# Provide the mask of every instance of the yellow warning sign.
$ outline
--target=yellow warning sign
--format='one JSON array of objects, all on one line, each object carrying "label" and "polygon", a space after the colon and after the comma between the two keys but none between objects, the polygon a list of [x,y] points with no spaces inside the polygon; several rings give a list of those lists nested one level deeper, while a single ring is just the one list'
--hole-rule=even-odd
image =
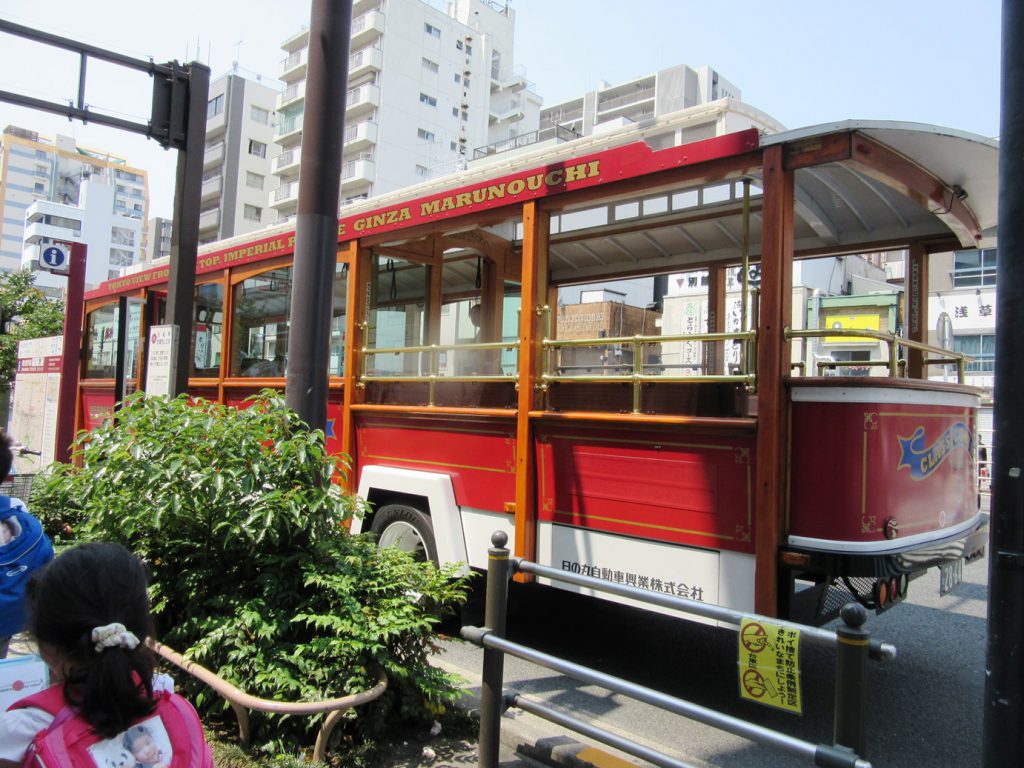
[{"label": "yellow warning sign", "polygon": [[800,687],[799,650],[800,630],[759,619],[744,618],[741,623],[738,646],[740,694],[742,698],[802,715],[802,705]]},{"label": "yellow warning sign", "polygon": [[[871,314],[852,314],[846,315],[838,314],[825,316],[822,327],[827,329],[868,330],[879,331],[881,326],[881,318],[878,313]],[[837,335],[824,337],[824,343],[855,343],[874,340],[867,337],[861,337]]]}]

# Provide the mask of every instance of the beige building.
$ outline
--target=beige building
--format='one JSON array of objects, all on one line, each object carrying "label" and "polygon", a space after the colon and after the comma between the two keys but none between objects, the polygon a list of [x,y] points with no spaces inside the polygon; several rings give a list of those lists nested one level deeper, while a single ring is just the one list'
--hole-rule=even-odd
[{"label": "beige building", "polygon": [[270,226],[277,221],[277,212],[268,205],[268,196],[278,183],[271,171],[271,159],[274,154],[274,111],[280,88],[276,81],[253,74],[243,75],[237,66],[211,83],[207,112],[206,146],[204,155],[199,234],[200,243],[218,241]]}]

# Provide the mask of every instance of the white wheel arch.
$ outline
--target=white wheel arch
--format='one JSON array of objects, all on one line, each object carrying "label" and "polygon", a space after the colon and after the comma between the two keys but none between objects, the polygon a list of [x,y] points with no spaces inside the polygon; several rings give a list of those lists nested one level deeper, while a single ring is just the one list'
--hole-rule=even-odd
[{"label": "white wheel arch", "polygon": [[[374,490],[425,497],[429,508],[421,511],[431,516],[439,563],[443,566],[450,564],[462,564],[467,572],[466,564],[468,560],[460,509],[456,502],[450,476],[444,474],[373,465],[361,468],[357,494],[364,499],[369,499]],[[351,529],[354,534],[362,531],[364,522],[361,518],[353,520]]]}]

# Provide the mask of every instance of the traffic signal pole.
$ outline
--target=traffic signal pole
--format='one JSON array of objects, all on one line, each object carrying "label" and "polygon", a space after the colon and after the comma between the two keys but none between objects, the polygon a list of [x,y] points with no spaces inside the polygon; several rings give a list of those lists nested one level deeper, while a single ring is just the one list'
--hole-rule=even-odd
[{"label": "traffic signal pole", "polygon": [[1002,0],[1002,64],[999,187],[996,337],[994,406],[994,457],[992,477],[991,539],[984,725],[984,765],[988,768],[1007,768],[1019,766],[1024,750],[1022,692],[1024,677],[1024,443],[1018,438],[1024,428],[1024,400],[1018,392],[1024,368],[1024,274],[1024,140],[1024,49],[1020,42],[1024,34],[1024,4],[1016,0]]},{"label": "traffic signal pole", "polygon": [[67,463],[71,455],[71,448],[74,438],[78,399],[78,386],[82,360],[81,355],[83,331],[84,296],[87,256],[87,246],[83,243],[72,243],[70,248],[63,341],[61,377],[60,381],[54,458],[56,462]]}]

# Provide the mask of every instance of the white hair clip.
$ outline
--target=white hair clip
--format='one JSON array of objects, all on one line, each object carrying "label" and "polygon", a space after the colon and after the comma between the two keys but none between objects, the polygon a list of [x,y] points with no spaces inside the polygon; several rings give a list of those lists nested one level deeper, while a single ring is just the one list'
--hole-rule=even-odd
[{"label": "white hair clip", "polygon": [[96,652],[102,652],[105,648],[116,647],[122,647],[130,650],[135,648],[139,643],[138,638],[121,623],[113,623],[92,629],[91,637]]}]

